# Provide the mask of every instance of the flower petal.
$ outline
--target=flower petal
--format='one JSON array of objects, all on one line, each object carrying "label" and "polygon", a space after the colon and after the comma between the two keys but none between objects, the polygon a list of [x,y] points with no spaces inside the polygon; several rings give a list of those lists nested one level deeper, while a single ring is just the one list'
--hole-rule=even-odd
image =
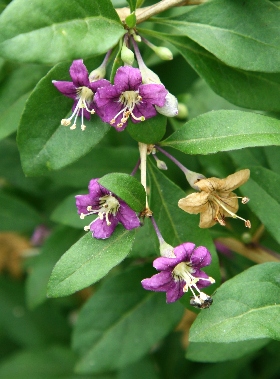
[{"label": "flower petal", "polygon": [[181,260],[176,258],[158,257],[160,258],[156,258],[153,262],[153,267],[155,267],[159,272],[160,270],[167,271],[172,271],[177,264],[181,262]]},{"label": "flower petal", "polygon": [[[134,116],[135,116],[138,118],[142,116],[144,116],[146,120],[147,119],[154,117],[157,115],[157,112],[155,108],[152,104],[147,103],[146,101],[142,101],[141,103],[135,105],[133,112]],[[132,117],[130,117],[131,121],[135,123],[141,122],[141,120],[136,120]]]},{"label": "flower petal", "polygon": [[[230,211],[234,213],[236,213],[237,212],[239,207],[237,195],[232,192],[225,194],[228,196],[219,196],[219,201]],[[225,209],[220,206],[219,209],[220,213],[224,215],[226,217],[232,217]]]},{"label": "flower petal", "polygon": [[201,212],[205,212],[208,208],[208,198],[209,194],[206,192],[201,192],[197,193],[193,193],[184,198],[180,199],[178,203],[179,208],[180,208],[186,212],[193,214],[197,214]]},{"label": "flower petal", "polygon": [[202,268],[202,267],[210,265],[212,258],[210,253],[207,248],[203,246],[200,246],[193,250],[193,251],[191,255],[191,259],[190,259],[192,267],[195,268]]},{"label": "flower petal", "polygon": [[116,216],[117,218],[123,225],[127,230],[132,230],[130,229],[136,228],[140,226],[140,222],[135,212],[123,201],[119,199],[118,200],[120,204],[120,207],[118,211]]},{"label": "flower petal", "polygon": [[171,303],[176,301],[181,298],[184,294],[183,288],[185,284],[185,282],[183,281],[174,281],[173,284],[172,288],[169,289],[166,294],[166,299],[167,303]]},{"label": "flower petal", "polygon": [[79,214],[83,213],[84,214],[88,213],[87,207],[90,206],[92,206],[92,200],[93,200],[91,195],[90,194],[86,194],[84,195],[79,195],[75,196],[76,201],[76,205],[78,213]]},{"label": "flower petal", "polygon": [[94,238],[101,239],[105,239],[111,236],[111,235],[115,229],[118,223],[118,222],[117,218],[111,215],[110,214],[108,218],[111,223],[110,225],[107,225],[105,217],[101,220],[99,218],[90,225],[90,230],[92,231],[92,235]]},{"label": "flower petal", "polygon": [[184,243],[174,248],[174,253],[176,257],[180,262],[184,261],[186,262],[190,262],[192,254],[195,248],[195,244],[194,243],[186,242],[188,243]]},{"label": "flower petal", "polygon": [[213,202],[209,202],[207,203],[207,207],[200,215],[200,220],[199,227],[202,228],[207,228],[211,227],[217,223],[217,222],[215,219],[219,212],[219,208],[217,204]]},{"label": "flower petal", "polygon": [[139,69],[128,66],[123,66],[118,69],[115,76],[114,81],[114,85],[118,87],[118,89],[122,91],[120,92],[138,90],[139,87],[142,83],[142,78],[141,73]]},{"label": "flower petal", "polygon": [[84,86],[89,87],[88,71],[86,67],[83,63],[83,60],[81,59],[77,60],[74,60],[71,66],[70,65],[70,70],[69,70],[73,83],[76,87],[80,87]]},{"label": "flower petal", "polygon": [[165,292],[171,289],[173,285],[174,281],[174,280],[170,272],[168,272],[164,271],[152,276],[151,278],[148,278],[141,281],[141,283],[144,289],[149,290],[160,292]]},{"label": "flower petal", "polygon": [[101,80],[97,80],[89,83],[89,87],[94,93],[96,92],[98,88],[110,86],[111,85],[110,81],[109,81],[105,79],[99,79]]},{"label": "flower petal", "polygon": [[153,105],[156,105],[161,107],[165,105],[165,99],[168,93],[168,92],[162,84],[144,84],[139,86],[139,94],[142,98],[144,102],[145,101]]},{"label": "flower petal", "polygon": [[67,81],[57,81],[53,80],[52,82],[57,89],[64,95],[73,99],[76,99],[77,97],[76,89],[75,85],[71,82]]},{"label": "flower petal", "polygon": [[239,187],[243,184],[249,179],[250,175],[250,170],[248,169],[245,169],[238,171],[235,173],[228,176],[219,183],[219,188],[216,188],[220,191],[224,191],[229,192],[234,190]]}]

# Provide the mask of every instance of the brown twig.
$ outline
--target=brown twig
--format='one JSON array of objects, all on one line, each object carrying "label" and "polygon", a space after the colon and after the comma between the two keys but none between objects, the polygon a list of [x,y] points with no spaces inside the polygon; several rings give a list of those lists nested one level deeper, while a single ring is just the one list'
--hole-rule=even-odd
[{"label": "brown twig", "polygon": [[[150,6],[137,9],[136,11],[136,15],[137,23],[138,24],[157,14],[158,14],[170,8],[177,6],[194,5],[198,5],[206,2],[208,0],[163,0],[151,6]],[[121,20],[121,21],[125,21],[125,19],[130,13],[130,9],[126,7],[124,8],[117,8],[116,10]]]}]

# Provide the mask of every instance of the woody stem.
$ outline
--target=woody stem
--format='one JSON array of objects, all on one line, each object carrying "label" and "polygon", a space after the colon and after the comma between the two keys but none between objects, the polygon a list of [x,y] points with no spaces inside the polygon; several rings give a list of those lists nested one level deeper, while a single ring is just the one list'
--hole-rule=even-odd
[{"label": "woody stem", "polygon": [[146,144],[139,142],[139,147],[140,157],[141,163],[140,161],[141,177],[141,183],[143,186],[145,190],[146,194],[146,208],[149,209],[147,195],[146,173],[147,165],[147,144]]}]

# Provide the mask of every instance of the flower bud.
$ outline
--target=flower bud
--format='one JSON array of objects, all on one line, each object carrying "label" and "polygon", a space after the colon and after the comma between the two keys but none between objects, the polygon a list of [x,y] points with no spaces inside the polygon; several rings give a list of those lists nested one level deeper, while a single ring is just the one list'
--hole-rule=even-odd
[{"label": "flower bud", "polygon": [[123,44],[121,52],[121,58],[125,65],[126,64],[132,66],[134,61],[134,53],[128,48]]},{"label": "flower bud", "polygon": [[89,81],[92,82],[99,80],[104,78],[106,74],[106,69],[105,65],[101,64],[103,65],[100,66],[96,69],[91,72],[89,76]]},{"label": "flower bud", "polygon": [[142,78],[142,83],[145,84],[153,84],[151,83],[157,84],[161,84],[160,78],[159,78],[157,74],[156,74],[146,66],[144,67],[139,67],[140,69],[141,74]]},{"label": "flower bud", "polygon": [[168,117],[173,117],[177,115],[178,113],[178,101],[176,97],[170,93],[168,91],[168,93],[165,99],[165,103],[163,107],[155,106],[156,110],[161,114]]},{"label": "flower bud", "polygon": [[193,172],[189,170],[188,171],[185,175],[186,175],[186,178],[191,187],[195,189],[196,190],[200,191],[200,188],[194,184],[199,180],[204,179],[205,179],[205,176],[199,173]]},{"label": "flower bud", "polygon": [[171,60],[173,59],[173,55],[171,51],[168,48],[164,47],[160,47],[154,46],[153,49],[157,56],[163,60]]},{"label": "flower bud", "polygon": [[157,159],[159,160],[156,160],[157,167],[161,170],[167,170],[168,168],[165,162],[161,160]]},{"label": "flower bud", "polygon": [[189,113],[188,110],[187,106],[184,104],[179,102],[178,105],[178,111],[177,118],[181,119],[185,119],[187,118]]}]

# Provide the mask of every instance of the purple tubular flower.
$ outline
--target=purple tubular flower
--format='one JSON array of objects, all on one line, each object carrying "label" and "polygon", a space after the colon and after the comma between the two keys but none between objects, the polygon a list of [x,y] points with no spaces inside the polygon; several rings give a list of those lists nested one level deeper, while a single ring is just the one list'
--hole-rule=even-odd
[{"label": "purple tubular flower", "polygon": [[[203,246],[195,247],[194,243],[187,242],[174,248],[174,257],[160,257],[154,260],[153,265],[160,272],[150,278],[145,279],[141,282],[144,289],[153,291],[166,292],[167,303],[174,302],[183,296],[184,293],[190,289],[195,298],[205,298],[202,295],[208,296],[199,290],[215,282],[213,278],[209,277],[201,268],[207,266],[211,263],[211,253]],[[198,292],[198,296],[195,294],[194,290]]]},{"label": "purple tubular flower", "polygon": [[136,214],[125,202],[98,183],[98,179],[92,179],[89,184],[89,194],[76,196],[76,205],[81,219],[89,215],[97,214],[99,216],[87,226],[83,229],[92,231],[92,236],[98,239],[105,239],[110,237],[119,222],[122,223],[125,228],[129,230],[140,226],[140,222]]},{"label": "purple tubular flower", "polygon": [[165,99],[168,93],[168,92],[162,84],[142,84],[142,77],[139,69],[128,66],[118,68],[114,80],[114,85],[103,86],[97,90],[95,97],[95,101],[99,110],[99,114],[102,120],[115,127],[116,131],[121,131],[126,128],[129,117],[131,117],[132,122],[138,123],[152,117],[156,116],[157,112],[155,106],[163,107],[165,103]]},{"label": "purple tubular flower", "polygon": [[110,82],[104,79],[99,80],[91,82],[89,80],[87,67],[83,63],[82,59],[78,60],[74,60],[69,70],[72,82],[64,81],[59,81],[53,80],[52,82],[57,89],[64,95],[73,99],[74,103],[72,108],[73,114],[67,119],[62,119],[61,124],[68,127],[71,123],[71,121],[74,117],[74,122],[70,129],[76,129],[76,121],[78,116],[81,116],[82,120],[81,129],[85,130],[86,126],[84,124],[84,117],[89,120],[91,115],[97,111],[94,101],[94,95],[98,88],[104,86],[110,85]]}]

